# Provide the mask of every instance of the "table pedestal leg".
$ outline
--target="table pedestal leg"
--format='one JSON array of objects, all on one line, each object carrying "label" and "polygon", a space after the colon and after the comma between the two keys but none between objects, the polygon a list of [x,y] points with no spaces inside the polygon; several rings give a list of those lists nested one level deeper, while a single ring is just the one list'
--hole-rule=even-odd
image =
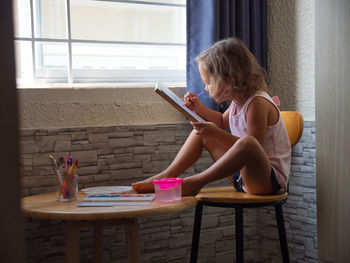
[{"label": "table pedestal leg", "polygon": [[125,231],[127,246],[128,262],[131,263],[137,263],[141,262],[140,252],[139,239],[139,229],[138,220],[136,217],[133,223],[134,224],[126,225],[125,226]]},{"label": "table pedestal leg", "polygon": [[99,224],[95,224],[97,225],[94,225],[94,262],[97,263],[101,263],[102,261],[102,232],[101,227]]},{"label": "table pedestal leg", "polygon": [[79,263],[80,261],[80,229],[79,222],[70,221],[66,221],[66,249],[65,262],[68,263]]}]

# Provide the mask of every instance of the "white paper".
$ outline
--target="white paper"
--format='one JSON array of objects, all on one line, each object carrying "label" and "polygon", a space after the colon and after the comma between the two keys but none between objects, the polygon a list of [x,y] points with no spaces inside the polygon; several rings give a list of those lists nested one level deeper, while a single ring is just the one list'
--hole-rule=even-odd
[{"label": "white paper", "polygon": [[133,191],[132,187],[130,186],[102,186],[98,187],[91,187],[82,189],[83,192],[88,195],[97,194],[113,194],[111,193],[117,194],[128,193],[132,193]]},{"label": "white paper", "polygon": [[151,201],[147,201],[135,202],[137,201],[129,202],[96,202],[86,201],[88,202],[83,202],[77,203],[77,206],[80,207],[105,207],[124,206],[146,206],[151,204],[153,202]]}]

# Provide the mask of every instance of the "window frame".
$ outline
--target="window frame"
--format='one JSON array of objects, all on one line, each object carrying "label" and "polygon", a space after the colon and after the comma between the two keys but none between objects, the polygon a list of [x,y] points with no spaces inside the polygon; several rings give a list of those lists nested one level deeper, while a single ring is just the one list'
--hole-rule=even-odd
[{"label": "window frame", "polygon": [[[127,45],[139,45],[162,46],[186,47],[186,43],[171,43],[124,41],[109,41],[85,39],[73,39],[71,36],[71,23],[70,4],[71,0],[65,0],[65,9],[67,29],[67,38],[63,39],[59,38],[45,38],[35,37],[34,5],[33,0],[30,0],[30,17],[31,37],[14,37],[14,41],[19,41],[30,42],[31,46],[32,57],[33,83],[66,83],[70,84],[77,83],[84,83],[119,82],[123,83],[130,82],[152,82],[159,81],[179,83],[185,82],[186,78],[186,70],[173,70],[131,69],[133,70],[125,69],[73,69],[73,62],[72,45],[76,43],[82,44]],[[68,50],[68,55],[67,69],[44,69],[36,68],[36,60],[37,54],[35,44],[40,43],[63,43],[67,44]],[[166,3],[157,2],[157,0],[153,1],[119,0],[94,0],[104,2],[116,2],[134,4],[151,5],[175,7],[182,7],[186,8],[186,4]]]}]

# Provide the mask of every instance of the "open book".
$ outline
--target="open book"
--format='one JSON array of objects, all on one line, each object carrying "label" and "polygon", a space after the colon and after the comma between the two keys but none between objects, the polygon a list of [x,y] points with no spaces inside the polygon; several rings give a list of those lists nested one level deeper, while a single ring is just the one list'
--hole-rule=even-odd
[{"label": "open book", "polygon": [[114,206],[145,206],[150,205],[156,195],[152,194],[122,194],[109,193],[105,194],[91,194],[83,198],[81,202],[77,203],[77,207],[83,207]]},{"label": "open book", "polygon": [[172,106],[182,113],[185,117],[192,121],[197,122],[203,122],[206,121],[193,111],[188,108],[188,107],[184,105],[184,101],[173,92],[162,84],[163,83],[157,82],[155,89],[155,92],[159,94],[162,98],[169,102]]}]

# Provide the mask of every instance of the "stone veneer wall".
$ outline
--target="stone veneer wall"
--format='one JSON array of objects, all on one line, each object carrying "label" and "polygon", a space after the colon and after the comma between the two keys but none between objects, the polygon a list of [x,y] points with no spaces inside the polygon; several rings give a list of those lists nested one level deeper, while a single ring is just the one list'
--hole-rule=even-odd
[{"label": "stone veneer wall", "polygon": [[[20,139],[21,149],[21,158],[20,169],[22,177],[22,196],[54,191],[55,178],[48,160],[48,155],[63,156],[69,151],[79,162],[79,188],[104,185],[127,185],[155,174],[169,165],[192,129],[188,124],[124,126],[87,128],[22,130]],[[292,262],[317,262],[316,190],[315,185],[315,135],[314,122],[305,122],[304,134],[300,142],[293,149],[292,168],[290,180],[290,196],[284,207],[286,228]],[[140,218],[140,241],[142,262],[189,262],[191,244],[194,208],[180,213]],[[234,209],[204,207],[199,255],[199,262],[232,262],[235,255],[234,226]],[[256,208],[245,211],[245,262],[281,262],[278,237],[273,208]],[[64,262],[65,239],[62,221],[26,219],[27,262]],[[103,227],[103,262],[126,262],[125,239],[123,226]],[[81,229],[81,262],[93,262],[93,238],[92,229],[85,228]],[[198,163],[187,171],[184,177],[200,171],[211,165],[211,160],[207,152],[203,152],[202,156]],[[224,179],[212,185],[222,185],[227,184]]]}]

